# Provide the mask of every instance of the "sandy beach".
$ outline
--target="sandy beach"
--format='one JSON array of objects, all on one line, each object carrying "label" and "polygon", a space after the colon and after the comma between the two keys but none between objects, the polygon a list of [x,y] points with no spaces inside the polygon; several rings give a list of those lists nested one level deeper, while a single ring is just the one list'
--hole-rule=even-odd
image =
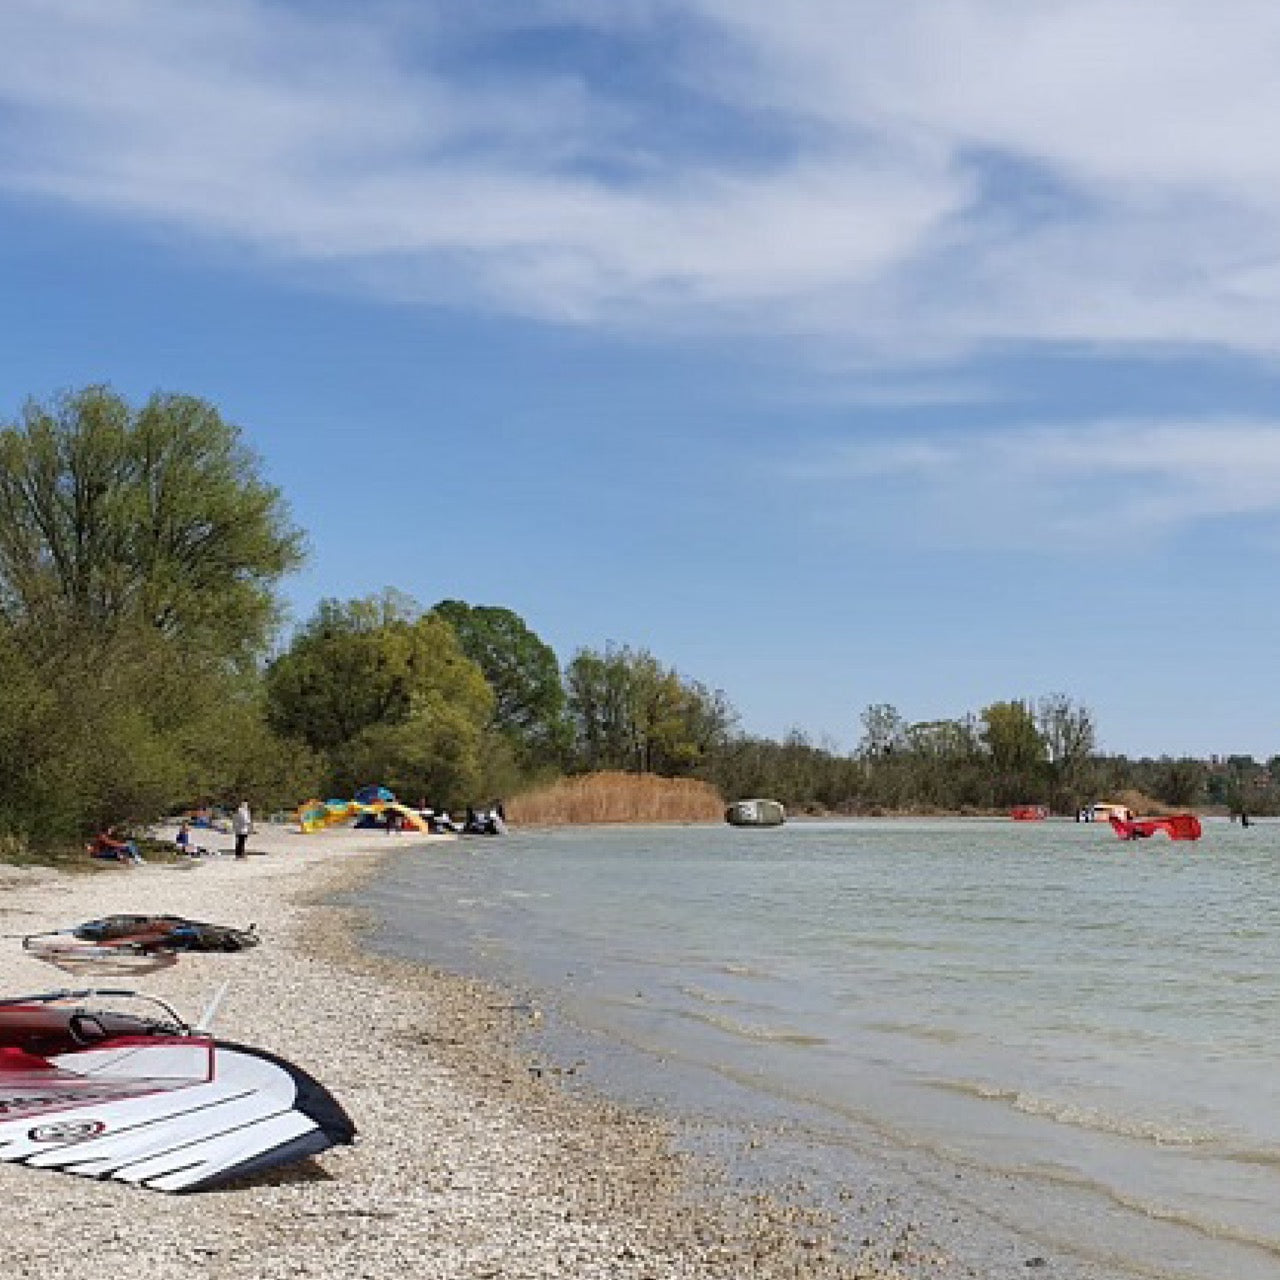
[{"label": "sandy beach", "polygon": [[[348,830],[304,837],[291,827],[264,825],[251,839],[248,860],[221,856],[70,874],[0,867],[0,929],[8,938],[5,995],[92,984],[25,956],[13,935],[65,927],[112,912],[164,912],[260,930],[262,946],[238,955],[183,955],[172,968],[99,985],[135,987],[166,999],[193,1020],[224,980],[230,980],[214,1029],[221,1036],[277,1052],[311,1072],[337,1096],[359,1127],[358,1142],[269,1177],[216,1192],[173,1196],[0,1163],[0,1190],[9,1205],[2,1236],[8,1276],[169,1278],[190,1265],[209,1277],[597,1277],[882,1277],[972,1273],[916,1248],[900,1223],[841,1252],[820,1217],[802,1206],[738,1192],[677,1151],[661,1124],[606,1103],[568,1094],[520,1048],[519,1032],[532,1014],[485,986],[422,967],[369,957],[354,944],[359,920],[323,902],[427,839]],[[200,832],[201,843],[230,852],[231,836]]]}]

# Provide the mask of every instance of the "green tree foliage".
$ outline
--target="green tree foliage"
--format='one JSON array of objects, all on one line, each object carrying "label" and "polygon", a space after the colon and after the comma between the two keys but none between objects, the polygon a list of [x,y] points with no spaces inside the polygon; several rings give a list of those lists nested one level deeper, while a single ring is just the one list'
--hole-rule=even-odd
[{"label": "green tree foliage", "polygon": [[993,703],[981,711],[982,730],[981,737],[990,758],[995,777],[995,802],[999,805],[1013,804],[1042,794],[1049,783],[1046,745],[1029,706],[1023,700]]},{"label": "green tree foliage", "polygon": [[580,766],[585,770],[614,769],[678,776],[695,772],[727,739],[736,715],[722,692],[685,679],[663,665],[647,651],[609,645],[603,652],[581,649],[570,662],[566,676],[569,715],[575,731],[576,750]]},{"label": "green tree foliage", "polygon": [[1023,701],[993,703],[982,711],[982,739],[997,769],[1013,772],[1032,770],[1046,759],[1046,746],[1029,708]]},{"label": "green tree foliage", "polygon": [[891,704],[869,705],[861,716],[862,733],[856,754],[864,766],[850,806],[853,811],[988,811],[1023,801],[1050,802],[1066,813],[1075,809],[1096,779],[1093,718],[1090,712],[1059,693],[1030,704],[1020,701],[994,703],[978,715],[908,724]]},{"label": "green tree foliage", "polygon": [[1191,807],[1198,803],[1204,795],[1207,778],[1207,769],[1204,762],[1187,758],[1163,759],[1157,763],[1149,782],[1144,789],[1168,805],[1179,807]]},{"label": "green tree foliage", "polygon": [[865,764],[812,742],[800,730],[792,730],[781,742],[755,736],[737,736],[710,755],[701,772],[728,800],[762,796],[780,800],[790,811],[858,811],[865,794]]},{"label": "green tree foliage", "polygon": [[944,764],[971,763],[981,752],[981,740],[977,725],[972,716],[961,720],[943,720],[914,723],[907,727],[903,735],[907,747],[913,756],[922,760],[933,760]]},{"label": "green tree foliage", "polygon": [[1276,812],[1280,805],[1280,792],[1277,788],[1277,781],[1268,768],[1247,755],[1230,755],[1207,778],[1207,787],[1212,801],[1225,805],[1233,817],[1241,814],[1254,815]]},{"label": "green tree foliage", "polygon": [[1051,803],[1066,813],[1077,810],[1094,798],[1097,784],[1093,762],[1097,751],[1096,728],[1092,712],[1063,693],[1053,693],[1037,700],[1034,713],[1035,721],[1047,754],[1050,772],[1050,788],[1048,794],[1034,798]]},{"label": "green tree foliage", "polygon": [[137,411],[107,387],[93,387],[58,397],[47,405],[29,401],[19,423],[0,430],[0,611],[13,625],[38,629],[42,639],[140,625],[223,658],[250,660],[262,650],[277,620],[275,583],[302,561],[302,536],[289,525],[280,494],[258,476],[258,460],[211,405],[190,396],[154,395]]},{"label": "green tree foliage", "polygon": [[455,599],[438,602],[432,611],[451,624],[463,653],[480,667],[494,693],[493,726],[509,740],[517,753],[533,764],[561,758],[567,744],[568,727],[565,715],[566,698],[556,653],[532,631],[518,614],[503,607],[473,606]]},{"label": "green tree foliage", "polygon": [[391,593],[344,603],[327,599],[266,672],[268,719],[277,732],[298,738],[327,761],[324,788],[335,795],[349,795],[365,783],[380,782],[413,803],[424,796],[437,804],[467,804],[486,790],[485,744],[495,698],[480,668],[462,652],[452,627],[437,614],[422,614],[409,598]]},{"label": "green tree foliage", "polygon": [[[140,822],[198,796],[220,796],[243,771],[235,753],[263,730],[252,714],[254,665],[279,614],[274,585],[301,557],[301,536],[290,526],[278,492],[264,483],[238,432],[205,403],[183,396],[154,396],[137,411],[108,389],[93,388],[26,406],[20,421],[0,429],[0,651],[9,687],[0,714],[0,737],[8,758],[0,770],[0,822],[38,842],[81,835],[103,821]],[[289,745],[272,741],[262,753],[280,761],[293,758]]]}]

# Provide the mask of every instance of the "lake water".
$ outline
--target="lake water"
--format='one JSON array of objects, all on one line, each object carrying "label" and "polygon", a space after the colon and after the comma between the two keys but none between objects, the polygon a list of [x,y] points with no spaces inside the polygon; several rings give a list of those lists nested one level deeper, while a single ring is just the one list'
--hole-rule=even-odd
[{"label": "lake water", "polygon": [[360,896],[382,922],[370,943],[530,993],[550,1011],[551,1053],[581,1053],[589,1086],[700,1119],[728,1151],[752,1126],[771,1125],[777,1166],[828,1193],[879,1176],[888,1202],[897,1178],[933,1204],[931,1228],[1012,1233],[1011,1260],[1046,1254],[1057,1276],[1179,1276],[1199,1280],[1275,1280],[1280,1266],[1280,825],[1207,822],[1200,843],[1119,842],[1107,826],[1063,822],[900,821],[800,822],[761,832],[716,826],[523,832],[405,854]]}]

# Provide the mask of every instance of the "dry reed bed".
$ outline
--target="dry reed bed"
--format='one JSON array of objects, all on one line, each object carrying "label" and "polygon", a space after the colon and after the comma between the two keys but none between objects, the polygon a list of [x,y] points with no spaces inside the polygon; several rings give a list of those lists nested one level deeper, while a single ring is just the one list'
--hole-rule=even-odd
[{"label": "dry reed bed", "polygon": [[723,818],[724,802],[717,790],[708,783],[691,779],[671,779],[649,774],[632,774],[620,772],[600,772],[563,780],[513,799],[507,805],[508,816],[515,825],[538,826],[601,823],[688,822],[717,821]]}]

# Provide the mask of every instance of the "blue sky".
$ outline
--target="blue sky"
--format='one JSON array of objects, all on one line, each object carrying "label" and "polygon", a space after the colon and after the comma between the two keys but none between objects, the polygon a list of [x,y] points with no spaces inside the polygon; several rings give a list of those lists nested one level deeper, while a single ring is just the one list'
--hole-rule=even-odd
[{"label": "blue sky", "polygon": [[106,381],[135,399],[161,388],[205,396],[242,428],[311,540],[311,564],[288,588],[299,619],[324,596],[347,598],[394,586],[428,605],[445,596],[512,607],[567,660],[578,647],[629,642],[728,695],[752,733],[803,732],[849,749],[865,705],[888,701],[911,721],[962,715],[996,700],[1064,692],[1093,709],[1104,749],[1135,754],[1280,754],[1277,561],[1280,551],[1280,151],[1270,133],[1280,110],[1280,9],[1237,0],[1228,23],[1195,0],[1023,4],[1022,0],[680,0],[305,3],[280,0],[5,0],[0,18],[0,415],[64,388]]}]

